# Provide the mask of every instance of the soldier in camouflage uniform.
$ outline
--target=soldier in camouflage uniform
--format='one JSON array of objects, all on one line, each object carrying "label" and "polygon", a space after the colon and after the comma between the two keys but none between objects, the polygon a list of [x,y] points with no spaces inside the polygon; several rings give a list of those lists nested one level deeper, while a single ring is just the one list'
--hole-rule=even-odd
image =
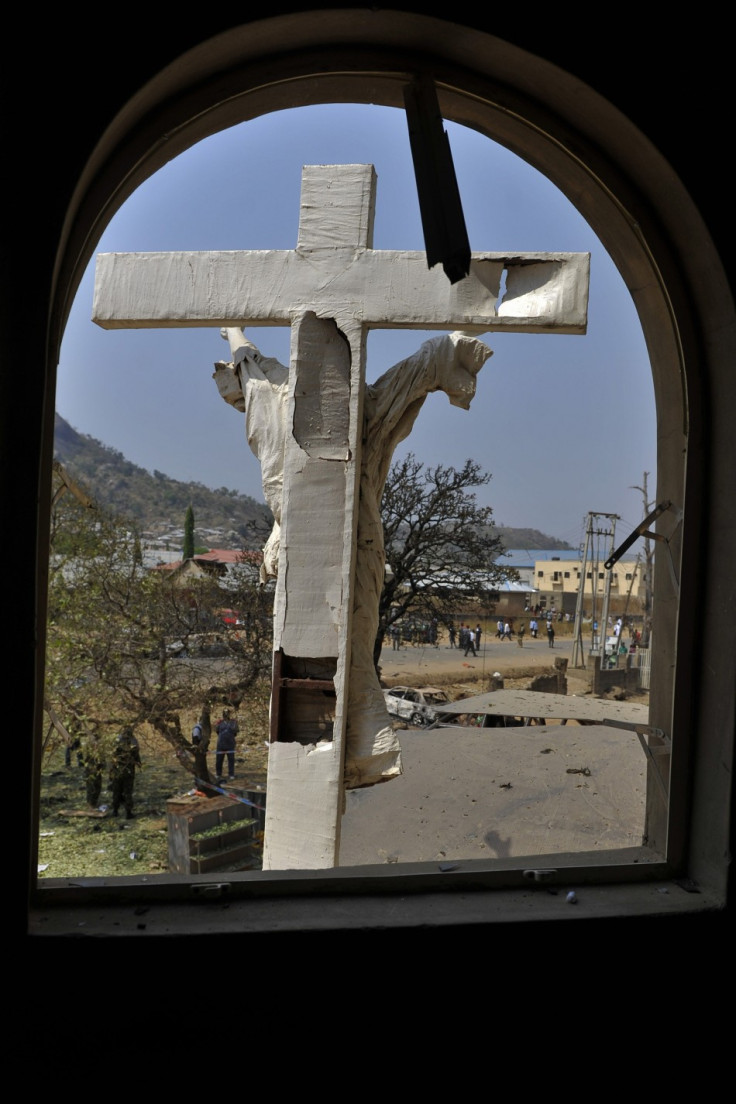
[{"label": "soldier in camouflage uniform", "polygon": [[136,767],[142,767],[138,741],[134,736],[132,728],[126,727],[121,734],[117,736],[113,751],[110,778],[110,784],[112,795],[113,815],[117,817],[121,803],[125,808],[127,820],[133,817],[133,795]]}]

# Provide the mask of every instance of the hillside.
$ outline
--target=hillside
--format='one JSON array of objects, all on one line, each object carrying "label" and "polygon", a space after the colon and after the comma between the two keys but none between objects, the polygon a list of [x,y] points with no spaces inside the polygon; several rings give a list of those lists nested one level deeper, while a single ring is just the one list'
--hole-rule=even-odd
[{"label": "hillside", "polygon": [[[177,481],[156,470],[153,474],[129,461],[120,453],[90,436],[78,433],[57,413],[55,421],[54,456],[101,506],[129,520],[142,531],[157,537],[179,534],[182,529],[187,508],[191,504],[195,518],[195,538],[197,543],[209,547],[227,548],[260,547],[271,528],[271,513],[264,504],[233,490],[212,490],[199,483]],[[506,549],[554,549],[568,547],[564,542],[533,529],[498,526],[496,530]]]},{"label": "hillside", "polygon": [[121,453],[104,445],[94,438],[77,432],[57,413],[55,421],[54,456],[101,506],[127,519],[142,531],[157,537],[182,530],[187,508],[191,504],[195,518],[195,541],[203,546],[228,548],[260,547],[271,526],[271,514],[265,505],[233,490],[212,490],[199,483],[176,481],[159,472],[151,473],[127,460]]},{"label": "hillside", "polygon": [[536,550],[534,549],[555,550],[569,549],[569,543],[547,535],[535,529],[507,527],[496,525],[496,532],[500,537],[506,550],[515,549]]}]

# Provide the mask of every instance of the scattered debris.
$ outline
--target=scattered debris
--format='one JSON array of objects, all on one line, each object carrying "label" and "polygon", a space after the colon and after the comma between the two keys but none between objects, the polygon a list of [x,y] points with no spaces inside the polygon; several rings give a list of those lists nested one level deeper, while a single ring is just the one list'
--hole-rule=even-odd
[{"label": "scattered debris", "polygon": [[63,809],[59,810],[58,815],[64,817],[104,818],[106,815],[107,806],[103,808],[91,808],[75,810]]}]

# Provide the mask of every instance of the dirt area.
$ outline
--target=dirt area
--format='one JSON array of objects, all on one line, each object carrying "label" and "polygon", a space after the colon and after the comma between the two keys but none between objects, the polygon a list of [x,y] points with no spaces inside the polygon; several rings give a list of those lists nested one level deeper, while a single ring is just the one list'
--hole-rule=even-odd
[{"label": "dirt area", "polygon": [[[501,860],[546,856],[595,854],[597,862],[631,850],[631,861],[642,861],[647,781],[645,755],[636,732],[598,724],[559,724],[550,719],[545,725],[504,728],[480,728],[472,725],[401,731],[403,775],[387,784],[349,792],[341,828],[340,865],[435,862],[450,870],[467,860]],[[546,640],[526,641],[522,650],[515,642],[491,640],[476,658],[447,647],[407,648],[382,654],[385,685],[439,686],[456,700],[489,690],[492,677],[500,675],[505,690],[526,690],[534,677],[553,672],[556,658],[570,659],[571,638],[550,648]],[[590,696],[590,670],[571,670],[567,667],[567,696]],[[648,705],[647,693],[628,696],[627,701]]]},{"label": "dirt area", "polygon": [[[432,685],[448,690],[453,700],[488,690],[491,678],[499,672],[507,689],[525,689],[536,675],[554,671],[555,659],[564,658],[569,661],[566,674],[568,695],[590,695],[591,668],[570,668],[572,638],[558,635],[553,649],[544,639],[526,640],[522,648],[517,643],[492,639],[484,641],[479,655],[465,657],[463,652],[443,644],[439,647],[407,645],[396,651],[384,646],[381,658],[381,676],[384,686],[409,685],[417,687]],[[649,695],[628,696],[628,700],[646,703]]]}]

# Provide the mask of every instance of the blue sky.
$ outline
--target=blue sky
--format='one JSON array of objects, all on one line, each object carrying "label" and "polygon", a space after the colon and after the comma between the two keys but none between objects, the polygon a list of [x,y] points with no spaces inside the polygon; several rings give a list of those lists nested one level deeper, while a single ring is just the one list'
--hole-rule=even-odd
[{"label": "blue sky", "polygon": [[[592,253],[588,334],[584,336],[501,334],[482,335],[495,352],[481,372],[470,412],[452,408],[443,394],[430,395],[409,438],[396,452],[397,459],[412,450],[422,462],[461,465],[471,456],[493,477],[478,499],[492,507],[497,524],[535,528],[576,546],[583,540],[587,512],[617,513],[616,536],[622,538],[642,520],[642,474],[649,471],[649,498],[656,490],[655,408],[648,355],[632,299],[602,245],[572,205],[547,179],[506,149],[471,130],[447,123],[471,247],[475,251],[579,251]],[[293,249],[296,244],[302,167],[306,164],[373,163],[378,176],[374,247],[381,249],[424,249],[405,115],[401,110],[360,105],[329,105],[274,113],[213,136],[173,161],[138,189],[109,223],[96,252],[180,250]],[[243,417],[221,400],[212,376],[214,362],[230,355],[217,329],[106,331],[92,323],[93,263],[80,286],[62,344],[56,410],[75,428],[122,452],[131,462],[174,478],[234,489],[262,501],[259,465],[246,445]],[[429,334],[418,331],[375,331],[368,339],[368,379],[372,379],[415,350]],[[265,352],[288,364],[289,330],[260,328],[248,334]]]}]

